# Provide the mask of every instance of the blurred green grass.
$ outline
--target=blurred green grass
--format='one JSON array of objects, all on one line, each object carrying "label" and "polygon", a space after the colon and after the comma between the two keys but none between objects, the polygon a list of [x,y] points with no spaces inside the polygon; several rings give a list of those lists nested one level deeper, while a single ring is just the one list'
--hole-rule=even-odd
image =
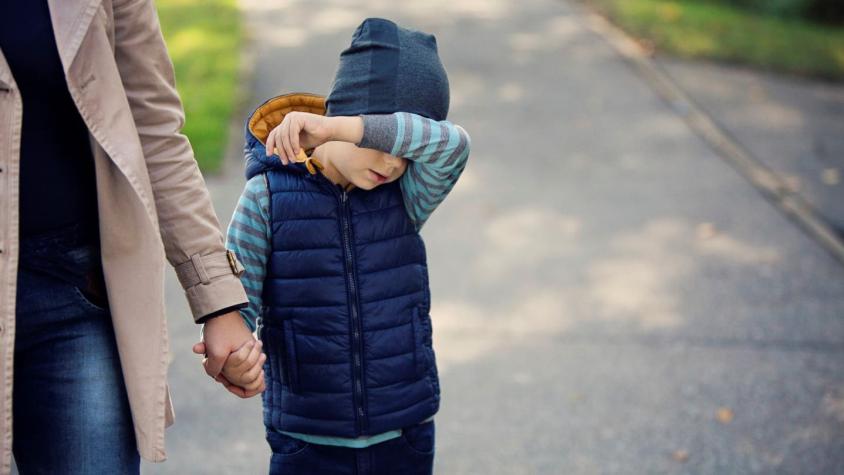
[{"label": "blurred green grass", "polygon": [[183,131],[190,139],[200,168],[205,172],[214,172],[220,168],[226,143],[229,120],[236,102],[239,58],[239,49],[241,41],[241,16],[234,0],[157,0],[156,4],[166,43],[175,67],[177,88],[182,99],[186,115],[186,124]]},{"label": "blurred green grass", "polygon": [[839,80],[844,79],[844,29],[812,23],[803,19],[764,15],[729,5],[691,0],[586,0],[619,26],[636,36],[652,43],[656,49],[684,57],[713,59],[745,64],[775,71]]}]

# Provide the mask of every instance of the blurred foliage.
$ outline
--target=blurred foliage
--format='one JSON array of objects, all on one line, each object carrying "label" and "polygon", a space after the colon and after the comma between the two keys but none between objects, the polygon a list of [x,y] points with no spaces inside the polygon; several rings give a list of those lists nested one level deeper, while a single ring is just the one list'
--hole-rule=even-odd
[{"label": "blurred foliage", "polygon": [[713,3],[739,6],[756,12],[789,18],[800,17],[824,23],[837,24],[844,24],[844,1],[840,0],[706,0]]},{"label": "blurred foliage", "polygon": [[186,116],[186,123],[183,131],[190,139],[198,162],[203,172],[219,170],[225,148],[229,121],[236,99],[239,52],[241,37],[240,13],[236,6],[236,0],[158,0],[156,3],[166,43],[175,67],[177,87],[184,105]]},{"label": "blurred foliage", "polygon": [[[663,51],[685,57],[701,57],[740,63],[777,71],[835,79],[844,79],[844,29],[821,25],[807,20],[759,14],[747,9],[727,4],[719,0],[587,0],[621,27]],[[772,0],[764,3],[774,4],[778,0]],[[749,3],[757,0],[744,0]]]}]

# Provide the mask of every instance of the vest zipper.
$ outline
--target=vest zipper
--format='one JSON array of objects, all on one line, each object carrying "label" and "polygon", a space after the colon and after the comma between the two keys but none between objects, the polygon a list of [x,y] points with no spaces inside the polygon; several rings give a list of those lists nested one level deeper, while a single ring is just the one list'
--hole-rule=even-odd
[{"label": "vest zipper", "polygon": [[367,426],[363,401],[364,399],[362,380],[363,379],[361,350],[362,346],[362,327],[358,310],[358,294],[354,271],[354,258],[351,243],[351,231],[350,226],[351,214],[347,191],[343,190],[341,194],[341,217],[344,248],[346,256],[347,278],[351,300],[350,310],[352,325],[353,346],[352,351],[353,355],[354,371],[353,377],[354,381],[356,416],[361,430],[365,430]]}]

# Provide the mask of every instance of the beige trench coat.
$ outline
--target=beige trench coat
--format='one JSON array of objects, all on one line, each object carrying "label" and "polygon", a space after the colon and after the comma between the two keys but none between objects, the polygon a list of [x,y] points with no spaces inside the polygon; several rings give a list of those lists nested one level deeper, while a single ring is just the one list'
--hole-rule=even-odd
[{"label": "beige trench coat", "polygon": [[[154,462],[165,459],[164,430],[172,422],[173,414],[166,383],[168,349],[163,290],[165,257],[175,266],[195,318],[248,301],[225,250],[222,233],[188,141],[180,132],[185,117],[174,86],[173,68],[164,45],[152,0],[48,0],[53,26],[70,93],[90,132],[95,163],[103,265],[119,352],[141,456]],[[0,405],[0,474],[9,473],[12,442],[12,406],[16,281],[18,245],[19,158],[23,102],[6,60],[0,51]]]}]

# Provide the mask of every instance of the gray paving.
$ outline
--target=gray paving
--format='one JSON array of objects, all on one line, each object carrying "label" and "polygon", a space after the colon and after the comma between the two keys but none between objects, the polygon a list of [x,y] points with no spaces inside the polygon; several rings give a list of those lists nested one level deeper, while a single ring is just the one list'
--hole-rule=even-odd
[{"label": "gray paving", "polygon": [[740,67],[704,62],[693,62],[661,57],[658,61],[676,82],[704,109],[729,131],[736,140],[756,158],[783,177],[791,190],[799,194],[815,208],[816,212],[831,224],[844,240],[844,88],[841,84],[801,78],[781,76]]},{"label": "gray paving", "polygon": [[[429,248],[436,347],[444,398],[437,419],[437,474],[674,473],[844,473],[844,268],[782,215],[694,135],[613,50],[586,27],[578,9],[563,1],[443,0],[397,4],[386,1],[292,0],[273,3],[243,0],[256,63],[249,107],[282,91],[327,91],[339,53],[356,25],[366,16],[383,16],[436,33],[452,87],[451,119],[467,128],[473,139],[471,163],[459,185],[422,231]],[[168,433],[169,462],[143,466],[144,473],[265,473],[269,455],[263,439],[259,400],[239,401],[205,378],[189,349],[197,334],[173,278],[167,287],[174,359],[170,375],[178,422]],[[222,176],[208,179],[219,212],[226,222],[243,183],[236,143],[232,144],[232,163]]]}]

